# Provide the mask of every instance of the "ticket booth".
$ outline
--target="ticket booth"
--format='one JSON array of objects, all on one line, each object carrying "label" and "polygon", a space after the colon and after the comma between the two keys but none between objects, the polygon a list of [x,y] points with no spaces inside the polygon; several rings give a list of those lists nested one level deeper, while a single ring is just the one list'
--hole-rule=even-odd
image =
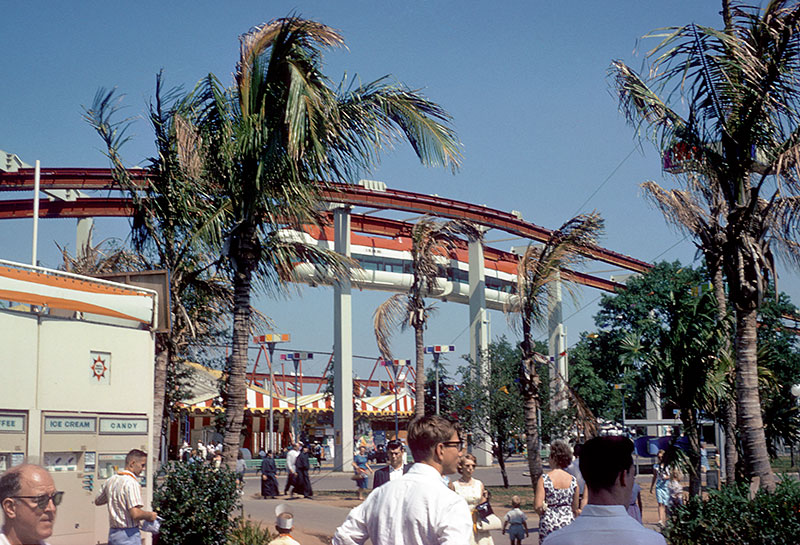
[{"label": "ticket booth", "polygon": [[[0,472],[25,462],[40,464],[51,473],[57,489],[65,492],[64,501],[58,506],[53,535],[47,541],[52,545],[89,545],[107,542],[108,525],[106,506],[94,506],[93,501],[104,481],[123,467],[127,452],[134,448],[153,453],[152,435],[155,295],[152,291],[95,279],[0,261],[0,300],[28,303],[0,309],[0,344],[11,365],[4,365],[4,380],[0,382]],[[145,508],[151,507],[153,463],[149,463],[141,481]]]}]

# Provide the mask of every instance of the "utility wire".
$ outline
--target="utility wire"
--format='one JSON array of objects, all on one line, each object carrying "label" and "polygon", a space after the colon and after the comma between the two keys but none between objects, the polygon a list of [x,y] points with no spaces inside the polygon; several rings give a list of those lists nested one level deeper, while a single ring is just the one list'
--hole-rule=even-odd
[{"label": "utility wire", "polygon": [[614,175],[635,151],[636,151],[637,147],[634,147],[619,163],[612,171],[600,184],[590,196],[581,204],[573,215],[579,214],[584,207],[604,186]]}]

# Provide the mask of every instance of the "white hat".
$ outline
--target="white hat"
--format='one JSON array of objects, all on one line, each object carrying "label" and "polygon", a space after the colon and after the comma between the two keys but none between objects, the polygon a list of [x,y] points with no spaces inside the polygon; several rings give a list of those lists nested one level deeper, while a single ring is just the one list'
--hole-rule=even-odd
[{"label": "white hat", "polygon": [[[280,504],[275,508],[276,522],[276,526],[281,529],[286,530],[291,530],[293,527],[293,518],[292,514],[288,512],[288,506],[285,504]],[[282,514],[285,517],[281,517]]]}]

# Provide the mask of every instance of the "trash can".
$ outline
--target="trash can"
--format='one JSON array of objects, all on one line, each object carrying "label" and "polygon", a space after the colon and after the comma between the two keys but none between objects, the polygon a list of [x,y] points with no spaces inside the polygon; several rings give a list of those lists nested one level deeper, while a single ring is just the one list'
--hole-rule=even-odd
[{"label": "trash can", "polygon": [[715,469],[710,469],[705,472],[706,478],[706,488],[718,490],[720,488],[719,477],[719,470]]}]

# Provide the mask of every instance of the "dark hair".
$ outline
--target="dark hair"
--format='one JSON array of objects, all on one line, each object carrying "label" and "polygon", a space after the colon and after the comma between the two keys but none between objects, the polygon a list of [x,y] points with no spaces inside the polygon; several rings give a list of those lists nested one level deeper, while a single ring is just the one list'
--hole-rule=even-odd
[{"label": "dark hair", "polygon": [[628,438],[620,436],[598,436],[584,443],[579,462],[581,473],[588,487],[593,490],[611,489],[616,481],[620,472],[629,470],[633,463],[632,455],[634,448],[633,442]]},{"label": "dark hair", "polygon": [[453,433],[458,433],[458,429],[455,424],[440,416],[436,415],[428,415],[415,418],[408,424],[408,443],[413,455],[415,461],[419,462],[430,459],[437,444],[449,441]]},{"label": "dark hair", "polygon": [[574,457],[578,457],[578,459],[581,455],[582,450],[583,446],[583,443],[577,443],[573,448],[573,453]]},{"label": "dark hair", "polygon": [[144,451],[137,449],[132,449],[127,453],[125,461],[125,466],[128,466],[135,460],[148,457]]},{"label": "dark hair", "polygon": [[0,476],[0,503],[8,498],[18,494],[21,488],[21,483],[20,485],[22,471],[19,468],[23,466],[17,466],[17,468],[13,468]]},{"label": "dark hair", "polygon": [[572,452],[568,444],[561,440],[555,440],[551,445],[549,458],[558,468],[563,469],[569,466],[572,461]]},{"label": "dark hair", "polygon": [[387,446],[386,445],[387,450],[391,450],[402,449],[403,445],[401,441],[395,439],[388,441]]}]

